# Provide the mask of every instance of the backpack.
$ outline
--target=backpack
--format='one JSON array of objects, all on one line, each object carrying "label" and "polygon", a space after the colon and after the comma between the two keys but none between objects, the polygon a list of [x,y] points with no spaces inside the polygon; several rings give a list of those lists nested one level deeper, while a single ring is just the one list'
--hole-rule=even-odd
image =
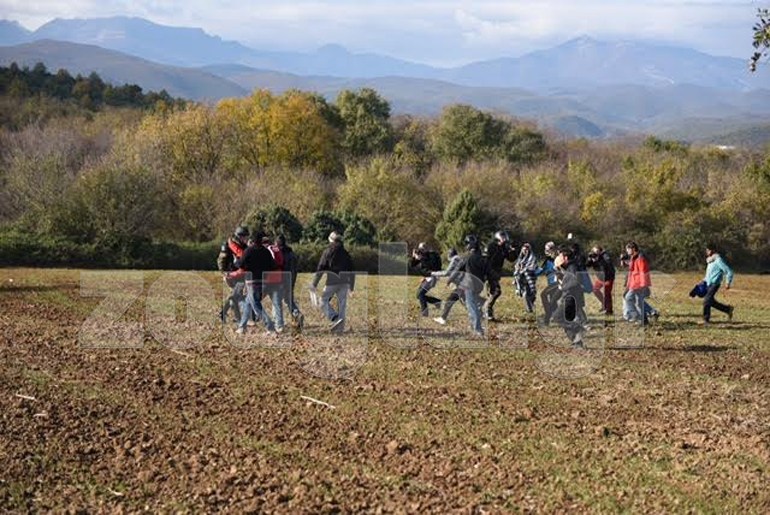
[{"label": "backpack", "polygon": [[220,272],[227,272],[232,271],[234,264],[234,255],[226,242],[221,245],[219,253],[217,259],[217,267]]},{"label": "backpack", "polygon": [[428,270],[432,272],[434,271],[438,271],[442,270],[442,264],[441,257],[439,253],[435,251],[429,251],[426,256],[426,263]]},{"label": "backpack", "polygon": [[276,265],[275,271],[267,272],[265,276],[265,284],[278,284],[282,282],[282,272],[284,268],[284,258],[282,250],[276,245],[270,245],[268,248]]}]

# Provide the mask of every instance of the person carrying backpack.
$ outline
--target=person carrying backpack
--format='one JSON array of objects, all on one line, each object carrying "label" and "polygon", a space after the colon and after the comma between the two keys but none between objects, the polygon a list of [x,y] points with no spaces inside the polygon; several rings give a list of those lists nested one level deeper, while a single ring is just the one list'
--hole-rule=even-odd
[{"label": "person carrying backpack", "polygon": [[265,274],[264,283],[264,295],[271,299],[273,316],[277,332],[281,333],[284,329],[283,304],[283,287],[284,267],[285,263],[283,254],[281,249],[278,245],[272,244],[269,238],[265,236],[262,242],[263,246],[268,249],[274,261],[276,266],[274,270]]},{"label": "person carrying backpack", "polygon": [[[242,257],[247,247],[247,239],[249,235],[248,227],[240,226],[235,229],[233,234],[221,245],[217,260],[217,266],[219,271],[224,274],[234,271],[238,268],[238,263]],[[243,281],[233,281],[225,281],[231,289],[230,294],[225,301],[220,311],[220,319],[224,324],[227,319],[228,312],[232,309],[238,322],[241,318],[240,305],[244,297],[245,285]]]},{"label": "person carrying backpack", "polygon": [[717,246],[710,242],[706,247],[706,254],[707,266],[704,280],[706,283],[707,290],[703,300],[703,325],[710,325],[710,320],[712,307],[728,315],[728,321],[732,321],[734,310],[734,306],[725,305],[716,300],[715,296],[724,281],[726,282],[725,290],[730,290],[734,277],[734,273],[731,267],[729,267],[723,258],[718,252]]},{"label": "person carrying backpack", "polygon": [[288,277],[284,273],[284,279],[282,297],[298,327],[301,331],[304,324],[304,316],[301,312],[298,305],[294,294],[298,273],[298,259],[291,246],[287,244],[284,234],[279,234],[275,240],[275,244],[282,255],[283,259],[283,271],[289,273]]},{"label": "person carrying backpack", "polygon": [[264,286],[263,277],[267,273],[276,269],[276,264],[269,250],[263,246],[264,233],[258,232],[250,239],[250,243],[239,262],[237,270],[227,273],[224,280],[245,280],[246,290],[245,300],[241,304],[241,317],[237,333],[242,335],[246,330],[247,324],[253,311],[258,319],[262,319],[269,335],[275,335],[275,326],[272,320],[264,310],[261,302]]},{"label": "person carrying backpack", "polygon": [[440,307],[441,300],[427,294],[431,289],[435,287],[438,279],[431,274],[441,270],[441,260],[440,255],[436,251],[429,249],[425,243],[419,243],[418,247],[413,252],[409,264],[422,278],[418,287],[417,294],[417,298],[420,304],[421,315],[425,317],[429,316],[428,304]]}]

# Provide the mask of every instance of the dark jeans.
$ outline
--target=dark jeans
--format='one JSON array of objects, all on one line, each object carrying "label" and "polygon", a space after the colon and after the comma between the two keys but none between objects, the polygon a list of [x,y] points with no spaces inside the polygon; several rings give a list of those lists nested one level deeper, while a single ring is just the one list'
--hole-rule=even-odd
[{"label": "dark jeans", "polygon": [[558,289],[558,284],[555,283],[547,286],[541,293],[541,299],[544,311],[544,324],[548,325],[557,307],[557,302],[562,292]]},{"label": "dark jeans", "polygon": [[709,286],[706,294],[703,300],[703,320],[710,321],[711,311],[711,307],[729,315],[730,307],[721,303],[714,298],[721,285],[718,283]]},{"label": "dark jeans", "polygon": [[428,303],[433,304],[440,304],[441,300],[435,297],[428,295],[428,291],[432,288],[432,284],[430,287],[426,288],[426,282],[422,281],[418,289],[417,295],[417,299],[419,300],[421,312],[424,316],[428,316]]},{"label": "dark jeans", "polygon": [[490,277],[487,284],[488,292],[489,297],[484,307],[485,315],[489,318],[494,318],[494,306],[497,300],[501,296],[501,292],[500,277]]}]

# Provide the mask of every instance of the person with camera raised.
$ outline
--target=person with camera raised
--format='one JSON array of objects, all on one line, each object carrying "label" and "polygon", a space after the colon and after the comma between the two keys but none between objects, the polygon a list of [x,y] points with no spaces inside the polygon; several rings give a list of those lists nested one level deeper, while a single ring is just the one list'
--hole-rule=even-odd
[{"label": "person with camera raised", "polygon": [[484,316],[491,321],[495,321],[494,312],[494,305],[502,293],[501,286],[502,271],[505,260],[512,262],[516,260],[515,250],[512,245],[507,231],[498,230],[494,235],[494,239],[486,246],[486,254],[488,262],[488,276],[487,280],[488,298],[484,306]]}]

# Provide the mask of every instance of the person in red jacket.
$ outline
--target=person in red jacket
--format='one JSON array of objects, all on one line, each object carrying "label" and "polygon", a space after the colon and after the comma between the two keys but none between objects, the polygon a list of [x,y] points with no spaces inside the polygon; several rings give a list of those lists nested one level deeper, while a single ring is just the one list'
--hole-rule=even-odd
[{"label": "person in red jacket", "polygon": [[241,306],[241,318],[237,332],[242,335],[245,331],[252,312],[263,321],[269,334],[275,335],[275,327],[273,321],[264,310],[261,302],[264,286],[263,280],[264,274],[276,269],[276,264],[269,250],[263,246],[261,242],[264,237],[264,233],[258,232],[250,241],[250,243],[238,265],[238,269],[225,275],[225,280],[245,280],[247,294]]},{"label": "person in red jacket", "polygon": [[648,320],[647,313],[645,309],[646,300],[650,295],[651,280],[649,262],[645,255],[641,252],[636,242],[631,241],[627,244],[626,251],[629,257],[629,267],[626,282],[626,291],[624,295],[624,319],[631,322],[637,322],[647,326]]}]

